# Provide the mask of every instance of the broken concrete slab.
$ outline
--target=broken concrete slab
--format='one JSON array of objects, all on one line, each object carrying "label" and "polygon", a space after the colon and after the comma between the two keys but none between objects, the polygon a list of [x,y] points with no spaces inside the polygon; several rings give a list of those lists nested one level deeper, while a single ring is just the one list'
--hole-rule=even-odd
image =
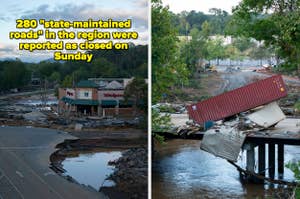
[{"label": "broken concrete slab", "polygon": [[282,120],[284,120],[286,117],[276,102],[273,102],[265,106],[259,110],[247,116],[247,118],[248,118],[255,123],[266,128],[267,128],[276,124]]},{"label": "broken concrete slab", "polygon": [[222,125],[220,129],[211,129],[205,132],[204,137],[203,135],[203,140],[201,141],[200,148],[201,149],[210,153],[218,157],[220,157],[231,161],[236,162],[242,146],[246,137],[246,135],[239,131],[235,128],[230,128],[223,126]]}]

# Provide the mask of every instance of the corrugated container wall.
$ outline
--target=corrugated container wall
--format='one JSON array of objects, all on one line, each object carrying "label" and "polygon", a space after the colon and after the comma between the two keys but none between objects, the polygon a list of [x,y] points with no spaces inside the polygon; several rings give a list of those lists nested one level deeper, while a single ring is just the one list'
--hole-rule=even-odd
[{"label": "corrugated container wall", "polygon": [[247,85],[222,94],[208,99],[198,103],[187,106],[189,117],[197,123],[202,124],[207,121],[216,121],[236,114],[277,100],[287,95],[287,91],[283,80],[280,75],[276,75]]}]

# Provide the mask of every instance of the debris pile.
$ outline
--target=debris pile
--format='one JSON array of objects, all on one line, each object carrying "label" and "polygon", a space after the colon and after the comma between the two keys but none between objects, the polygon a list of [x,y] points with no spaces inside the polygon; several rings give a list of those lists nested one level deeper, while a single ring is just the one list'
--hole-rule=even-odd
[{"label": "debris pile", "polygon": [[147,148],[134,148],[128,150],[124,152],[120,158],[114,161],[109,162],[110,165],[115,165],[116,171],[109,177],[116,183],[117,187],[116,188],[120,191],[127,193],[132,199],[140,199],[147,198],[147,190],[148,186],[147,184],[148,166],[147,162],[148,162]]},{"label": "debris pile", "polygon": [[133,118],[127,118],[103,117],[80,116],[70,115],[58,115],[58,103],[57,99],[53,96],[46,102],[43,103],[39,95],[33,95],[31,96],[17,96],[9,100],[6,98],[0,100],[0,125],[14,125],[18,126],[27,125],[40,127],[65,129],[71,130],[92,129],[106,127],[134,127],[139,126],[144,119],[142,116]]},{"label": "debris pile", "polygon": [[[287,90],[281,76],[277,75],[272,77],[249,84],[245,86],[222,94],[196,104],[193,104],[187,107],[189,116],[196,122],[206,127],[207,122],[219,121],[221,119],[229,118],[237,114],[242,118],[240,119],[228,121],[220,124],[220,122],[211,129],[205,132],[201,144],[200,148],[219,157],[226,159],[233,162],[236,162],[241,149],[247,134],[274,126],[286,117],[278,105],[275,101],[287,96]],[[253,113],[249,113],[249,110],[254,111]]]},{"label": "debris pile", "polygon": [[152,108],[156,109],[157,110],[162,113],[174,113],[178,114],[186,112],[186,109],[184,104],[177,104],[163,103],[159,103],[157,104],[152,106]]},{"label": "debris pile", "polygon": [[243,145],[245,139],[247,135],[256,132],[263,132],[267,129],[275,125],[286,118],[285,116],[276,102],[274,102],[259,108],[256,111],[252,113],[249,111],[239,115],[236,119],[224,122],[221,121],[217,123],[209,130],[204,133],[203,139],[201,143],[200,148],[219,157],[226,159],[233,162],[236,162],[241,149]]},{"label": "debris pile", "polygon": [[[246,136],[255,133],[267,135],[270,129],[274,128],[281,121],[285,122],[286,117],[276,101],[287,96],[286,87],[281,76],[277,75],[245,86],[222,94],[192,105],[188,106],[187,107],[189,117],[195,122],[195,126],[190,125],[190,126],[173,130],[179,135],[188,136],[194,132],[205,131],[200,148],[219,157],[226,159],[233,162],[236,162]],[[294,124],[289,127],[294,128],[295,132],[285,132],[288,133],[296,133],[300,132],[300,128],[297,129],[297,125]],[[282,135],[284,133],[280,127],[276,127],[279,131],[273,131],[273,134],[278,133]],[[290,103],[292,102],[286,101],[285,103]]]}]

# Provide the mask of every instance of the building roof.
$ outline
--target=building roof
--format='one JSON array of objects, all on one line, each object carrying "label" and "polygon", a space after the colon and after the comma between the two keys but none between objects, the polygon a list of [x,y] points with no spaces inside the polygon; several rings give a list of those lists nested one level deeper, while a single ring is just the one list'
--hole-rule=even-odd
[{"label": "building roof", "polygon": [[81,81],[77,83],[77,87],[80,88],[98,88],[98,85],[92,81],[88,80],[81,80]]},{"label": "building roof", "polygon": [[124,89],[123,85],[116,81],[112,81],[106,85],[105,89]]}]

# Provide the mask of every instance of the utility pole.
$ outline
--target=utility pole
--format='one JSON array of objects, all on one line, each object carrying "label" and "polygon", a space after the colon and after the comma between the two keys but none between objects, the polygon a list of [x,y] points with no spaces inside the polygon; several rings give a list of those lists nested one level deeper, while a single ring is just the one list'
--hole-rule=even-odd
[{"label": "utility pole", "polygon": [[46,107],[48,100],[47,92],[48,90],[48,80],[44,79],[44,81],[42,81],[40,89],[41,90],[40,94],[41,92],[40,97],[41,103],[43,107]]}]

